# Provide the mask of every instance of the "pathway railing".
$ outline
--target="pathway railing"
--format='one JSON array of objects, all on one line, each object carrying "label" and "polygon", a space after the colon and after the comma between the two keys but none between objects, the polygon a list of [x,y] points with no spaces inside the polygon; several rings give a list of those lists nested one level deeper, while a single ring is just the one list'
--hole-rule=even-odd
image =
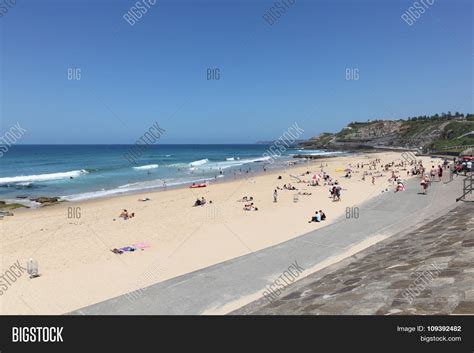
[{"label": "pathway railing", "polygon": [[469,174],[464,178],[463,183],[463,195],[456,199],[456,203],[457,202],[461,200],[464,200],[466,196],[467,195],[473,192],[474,188],[474,174],[473,172],[469,172]]}]

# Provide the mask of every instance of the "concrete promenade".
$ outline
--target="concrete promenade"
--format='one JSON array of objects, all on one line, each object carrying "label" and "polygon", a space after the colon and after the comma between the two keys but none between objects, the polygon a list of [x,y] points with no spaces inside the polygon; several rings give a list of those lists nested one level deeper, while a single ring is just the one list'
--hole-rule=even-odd
[{"label": "concrete promenade", "polygon": [[329,267],[325,271],[326,275],[314,274],[287,287],[282,295],[271,302],[259,300],[238,310],[233,314],[288,315],[337,315],[341,314],[356,315],[407,315],[474,314],[474,203],[461,202],[455,209],[407,234],[396,235],[360,253],[356,256]]}]

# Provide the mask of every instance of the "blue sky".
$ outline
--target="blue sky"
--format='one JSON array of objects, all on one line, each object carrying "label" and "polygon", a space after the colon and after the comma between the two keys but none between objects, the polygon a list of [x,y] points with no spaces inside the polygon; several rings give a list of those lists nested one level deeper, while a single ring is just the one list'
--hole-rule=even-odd
[{"label": "blue sky", "polygon": [[[452,111],[472,112],[473,72],[472,2],[468,0],[436,0],[411,27],[399,17],[414,1],[396,0],[351,1],[345,0],[318,1],[295,0],[275,24],[270,25],[261,17],[276,1],[226,0],[216,1],[158,0],[134,26],[129,25],[122,17],[136,1],[98,0],[39,1],[20,0],[0,18],[1,44],[1,98],[2,132],[18,121],[28,131],[20,143],[133,143],[157,120],[166,131],[162,138],[162,143],[249,143],[276,138],[295,122],[305,130],[304,138],[325,131],[338,131],[350,121],[383,118],[395,118]],[[67,68],[81,68],[81,80],[68,80]],[[220,80],[206,80],[207,68],[220,68]],[[346,68],[359,69],[359,80],[345,80]]]}]

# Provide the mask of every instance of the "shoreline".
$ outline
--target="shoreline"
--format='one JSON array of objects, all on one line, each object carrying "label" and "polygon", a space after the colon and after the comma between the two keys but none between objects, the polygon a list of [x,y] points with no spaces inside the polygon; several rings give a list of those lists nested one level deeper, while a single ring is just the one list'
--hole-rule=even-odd
[{"label": "shoreline", "polygon": [[[50,198],[59,198],[59,201],[55,203],[44,205],[39,204],[37,207],[21,207],[14,210],[15,213],[31,212],[31,211],[45,208],[58,207],[59,205],[66,204],[74,205],[80,203],[91,202],[97,200],[105,200],[134,195],[139,196],[144,196],[144,194],[160,193],[174,190],[189,189],[190,183],[188,182],[182,182],[184,183],[172,185],[151,187],[148,189],[142,189],[126,191],[125,192],[76,200],[61,199],[61,198],[73,195],[59,196],[43,196]],[[280,172],[290,169],[296,169],[312,163],[313,158],[308,158],[303,162],[303,157],[294,164],[288,165],[282,165],[279,167],[265,171],[260,168],[247,174],[242,172],[233,177],[230,175],[222,177],[197,179],[192,182],[196,183],[209,181],[209,186],[232,182],[265,175],[277,174]],[[322,155],[321,158],[317,158],[317,161],[322,162],[327,159],[331,159],[350,156],[356,156],[364,153],[358,152],[349,152],[342,155]],[[5,199],[2,201],[16,201],[16,203],[20,203],[23,199]],[[101,191],[102,190],[94,190],[90,193]],[[109,189],[103,191],[111,191],[117,189]],[[34,202],[27,198],[28,202]],[[292,161],[290,159],[287,163]]]},{"label": "shoreline", "polygon": [[[369,180],[361,181],[361,169],[355,171],[351,179],[343,178],[343,173],[339,171],[350,163],[367,162],[379,158],[384,162],[399,160],[401,155],[393,152],[378,154],[360,154],[324,160],[324,170],[340,182],[342,189],[342,202],[333,202],[329,197],[328,186],[309,186],[297,183],[291,174],[301,175],[307,171],[318,171],[322,160],[288,167],[282,170],[271,170],[237,180],[222,181],[201,189],[183,188],[88,200],[16,212],[15,217],[5,217],[1,222],[3,238],[2,245],[2,268],[19,260],[24,264],[30,256],[38,260],[41,276],[33,280],[23,277],[0,298],[0,307],[4,314],[61,314],[191,272],[281,243],[332,223],[345,212],[347,207],[357,206],[378,195],[387,187],[393,190],[387,180],[391,172],[384,172],[385,176],[378,179],[375,186]],[[278,202],[274,203],[272,197],[273,189],[284,184],[291,183],[301,191],[310,192],[309,196],[299,196],[298,202],[294,202],[294,191],[278,191]],[[115,255],[111,249],[145,242],[148,246],[145,250]],[[242,211],[243,203],[236,201],[245,195],[253,196],[258,212]],[[307,223],[317,209],[323,209],[329,218],[323,223]],[[81,218],[68,218],[68,208],[72,205],[81,209]],[[135,213],[135,217],[125,221],[117,217],[123,208]],[[203,196],[214,203],[192,208],[194,201]],[[143,196],[151,199],[146,202],[137,202]],[[282,180],[276,178],[281,174]]]}]

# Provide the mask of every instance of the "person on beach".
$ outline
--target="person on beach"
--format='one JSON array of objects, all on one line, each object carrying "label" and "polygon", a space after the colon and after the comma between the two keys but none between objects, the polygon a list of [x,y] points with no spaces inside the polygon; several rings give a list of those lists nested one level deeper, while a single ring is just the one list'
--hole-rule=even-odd
[{"label": "person on beach", "polygon": [[375,185],[375,176],[372,176],[372,185]]},{"label": "person on beach", "polygon": [[433,182],[435,178],[436,174],[437,174],[434,166],[432,166],[432,168],[430,172],[430,180]]},{"label": "person on beach", "polygon": [[336,201],[341,201],[341,187],[339,186],[337,186],[335,190]]},{"label": "person on beach", "polygon": [[194,206],[204,206],[202,205],[206,204],[206,200],[203,196],[201,199],[197,198],[194,204]]},{"label": "person on beach", "polygon": [[254,206],[254,203],[249,203],[251,204],[246,204],[243,209],[246,211],[258,211],[258,208]]},{"label": "person on beach", "polygon": [[321,216],[317,210],[315,213],[315,214],[308,223],[315,222],[321,222]]},{"label": "person on beach", "polygon": [[428,176],[424,176],[420,184],[421,185],[423,190],[423,194],[427,195],[427,191],[429,184],[430,180],[429,180]]},{"label": "person on beach", "polygon": [[120,218],[124,218],[122,219],[127,220],[129,217],[128,211],[125,208],[121,213],[119,217]]},{"label": "person on beach", "polygon": [[253,201],[253,197],[251,196],[249,197],[245,196],[241,199],[237,201],[242,202],[244,202]]},{"label": "person on beach", "polygon": [[277,198],[278,194],[276,189],[275,188],[273,195],[273,202],[275,203],[277,202]]},{"label": "person on beach", "polygon": [[321,221],[323,221],[327,218],[326,217],[325,213],[321,210],[319,210],[319,213],[321,217]]},{"label": "person on beach", "polygon": [[396,192],[405,191],[405,188],[402,182],[400,181],[398,181],[397,184],[395,191],[396,194]]},{"label": "person on beach", "polygon": [[330,194],[330,198],[333,198],[334,201],[335,196],[335,192],[336,186],[333,186],[329,188]]},{"label": "person on beach", "polygon": [[440,165],[438,165],[438,177],[440,182],[442,180],[443,170],[442,166]]}]

